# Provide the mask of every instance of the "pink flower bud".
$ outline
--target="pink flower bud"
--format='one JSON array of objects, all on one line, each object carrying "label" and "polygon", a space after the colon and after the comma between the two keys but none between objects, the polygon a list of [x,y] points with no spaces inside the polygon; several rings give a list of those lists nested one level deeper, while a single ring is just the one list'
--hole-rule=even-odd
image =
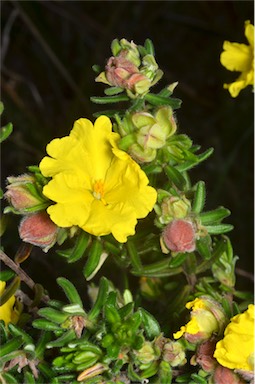
[{"label": "pink flower bud", "polygon": [[123,52],[118,56],[109,58],[109,59],[105,68],[106,78],[109,82],[110,84],[114,86],[118,86],[124,88],[126,87],[127,81],[132,74],[137,73],[138,73],[138,68],[130,61],[125,58],[125,52]]},{"label": "pink flower bud", "polygon": [[204,342],[198,346],[195,358],[196,363],[200,365],[204,371],[208,372],[212,372],[217,364],[217,362],[213,355],[215,348],[216,344],[216,340],[211,339]]},{"label": "pink flower bud", "polygon": [[192,252],[195,250],[196,236],[194,226],[192,222],[185,220],[177,219],[170,222],[165,228],[162,235],[164,243],[168,249],[174,252]]},{"label": "pink flower bud", "polygon": [[52,222],[50,218],[46,212],[39,212],[34,214],[25,216],[22,220],[19,227],[19,233],[20,237],[23,241],[40,247],[46,252],[55,244],[57,236],[58,231],[58,227]]},{"label": "pink flower bud", "polygon": [[225,384],[229,383],[234,384],[243,384],[245,383],[238,375],[234,373],[234,371],[228,368],[218,365],[214,372],[213,379],[215,384]]},{"label": "pink flower bud", "polygon": [[7,191],[4,196],[12,206],[14,208],[21,213],[26,213],[26,210],[31,208],[39,206],[44,202],[43,199],[33,195],[30,191],[27,186],[32,185],[36,182],[35,181],[34,177],[26,174],[16,177],[8,177],[7,180],[9,183],[7,186]]}]

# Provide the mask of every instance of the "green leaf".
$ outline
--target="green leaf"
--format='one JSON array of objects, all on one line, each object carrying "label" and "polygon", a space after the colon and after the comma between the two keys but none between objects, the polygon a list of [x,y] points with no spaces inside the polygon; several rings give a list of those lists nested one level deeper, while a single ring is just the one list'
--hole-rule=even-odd
[{"label": "green leaf", "polygon": [[89,242],[91,238],[89,234],[84,231],[82,231],[77,238],[75,245],[71,253],[68,258],[68,263],[71,263],[75,262],[81,258],[84,254],[89,244]]},{"label": "green leaf", "polygon": [[159,324],[155,318],[148,312],[144,309],[143,308],[139,308],[138,310],[142,318],[142,324],[143,322],[145,332],[148,338],[151,340],[155,337],[159,335],[161,331],[160,328]]},{"label": "green leaf", "polygon": [[205,183],[204,181],[200,181],[196,184],[196,188],[192,206],[192,211],[195,213],[199,214],[203,209],[205,203],[206,193],[205,187]]},{"label": "green leaf", "polygon": [[18,382],[15,377],[9,373],[8,372],[4,372],[0,374],[2,375],[1,376],[4,381],[2,381],[2,383],[15,384],[19,384],[19,380]]},{"label": "green leaf", "polygon": [[157,372],[159,367],[159,365],[158,361],[153,361],[148,368],[147,368],[140,373],[142,374],[140,374],[142,378],[146,378],[154,376]]},{"label": "green leaf", "polygon": [[101,97],[90,97],[90,100],[95,103],[98,104],[105,104],[116,103],[120,102],[129,101],[129,97],[128,97],[124,95],[117,96],[119,95],[115,96],[111,96]]},{"label": "green leaf", "polygon": [[131,240],[128,240],[126,246],[127,244],[128,255],[129,253],[131,263],[133,267],[136,271],[138,271],[142,269],[142,264],[135,245]]},{"label": "green leaf", "polygon": [[155,54],[155,52],[153,44],[151,40],[147,38],[145,41],[145,42],[144,46],[148,54],[150,54],[154,56]]},{"label": "green leaf", "polygon": [[178,267],[183,264],[183,263],[186,259],[187,257],[187,253],[178,253],[176,256],[172,257],[169,263],[169,267],[171,268],[175,268]]},{"label": "green leaf", "polygon": [[32,373],[28,371],[25,371],[24,376],[25,381],[23,381],[27,384],[36,384],[36,382]]},{"label": "green leaf", "polygon": [[145,95],[144,99],[150,103],[151,104],[156,106],[169,105],[174,109],[176,109],[180,108],[182,102],[180,99],[174,98],[169,98],[160,96],[150,93],[149,93]]},{"label": "green leaf", "polygon": [[202,226],[203,225],[210,225],[212,224],[222,222],[220,221],[227,217],[231,214],[230,210],[227,209],[221,206],[214,210],[209,211],[201,213],[200,217]]},{"label": "green leaf", "polygon": [[55,376],[56,376],[55,372],[53,372],[53,371],[46,362],[40,362],[37,366],[37,367],[39,370],[43,375],[45,377],[48,379],[50,379],[54,377]]},{"label": "green leaf", "polygon": [[229,232],[234,229],[233,225],[229,224],[220,224],[216,225],[206,226],[205,227],[209,234],[213,235],[217,235]]},{"label": "green leaf", "polygon": [[201,238],[196,241],[196,247],[201,256],[206,260],[210,259],[211,257],[211,239],[209,235],[208,235],[204,237],[199,237]]},{"label": "green leaf", "polygon": [[99,288],[97,298],[93,307],[90,312],[89,311],[88,318],[91,320],[95,320],[96,318],[99,314],[103,305],[105,304],[107,298],[109,286],[109,284],[108,280],[104,277],[103,276],[100,280]]},{"label": "green leaf", "polygon": [[170,364],[165,361],[161,361],[160,365],[159,366],[159,370],[158,374],[159,376],[160,384],[171,384],[172,380],[172,370]]},{"label": "green leaf", "polygon": [[48,320],[44,319],[37,319],[33,321],[33,327],[37,329],[41,329],[47,331],[53,331],[60,330],[60,326]]},{"label": "green leaf", "polygon": [[20,347],[24,342],[22,336],[19,336],[12,339],[3,345],[1,345],[0,353],[0,357],[2,357],[14,351],[15,351],[20,348]]},{"label": "green leaf", "polygon": [[1,143],[9,137],[13,130],[13,126],[12,123],[8,123],[8,124],[1,128],[0,133],[0,143]]},{"label": "green leaf", "polygon": [[186,180],[185,179],[179,171],[174,167],[170,165],[168,165],[164,167],[164,170],[167,176],[171,183],[173,183],[179,190],[183,190],[186,184]]},{"label": "green leaf", "polygon": [[94,240],[90,249],[89,252],[88,260],[87,261],[84,268],[83,273],[86,279],[89,280],[94,271],[95,271],[100,263],[100,260],[103,253],[103,247],[101,241],[95,240]]},{"label": "green leaf", "polygon": [[106,88],[104,91],[104,93],[108,96],[110,96],[118,94],[124,91],[124,88],[118,87],[109,87],[111,88]]},{"label": "green leaf", "polygon": [[57,347],[61,347],[65,345],[71,341],[75,339],[76,339],[76,335],[74,330],[73,329],[69,329],[69,330],[65,332],[65,333],[55,340],[48,343],[46,347],[49,349],[52,348]]},{"label": "green leaf", "polygon": [[4,110],[4,106],[3,102],[0,101],[0,114],[1,116]]},{"label": "green leaf", "polygon": [[9,323],[8,326],[8,328],[10,332],[13,336],[21,336],[25,344],[35,345],[34,344],[34,342],[31,336],[26,333],[26,332],[22,330],[17,326],[12,323]]},{"label": "green leaf", "polygon": [[68,315],[62,312],[52,308],[40,308],[38,312],[39,315],[46,318],[47,319],[58,324],[65,322],[68,317]]},{"label": "green leaf", "polygon": [[44,355],[44,352],[46,348],[47,343],[49,342],[51,338],[51,333],[49,332],[44,332],[46,331],[42,332],[41,336],[36,346],[35,351],[35,357],[39,359],[40,360],[42,360]]},{"label": "green leaf", "polygon": [[15,276],[15,272],[14,272],[11,270],[3,270],[5,271],[0,271],[0,280],[3,281],[7,281],[14,277]]},{"label": "green leaf", "polygon": [[107,304],[104,308],[104,312],[106,320],[110,323],[113,324],[119,323],[121,322],[121,318],[119,313],[117,309],[112,305]]},{"label": "green leaf", "polygon": [[186,171],[192,168],[205,160],[212,154],[214,150],[213,148],[209,148],[209,149],[205,151],[205,152],[201,154],[196,156],[196,161],[186,161],[181,164],[177,165],[176,168],[177,170],[181,172]]},{"label": "green leaf", "polygon": [[83,308],[83,304],[81,299],[76,289],[72,283],[68,280],[66,278],[60,277],[56,279],[58,284],[64,291],[66,296],[71,304],[79,304],[81,308]]}]

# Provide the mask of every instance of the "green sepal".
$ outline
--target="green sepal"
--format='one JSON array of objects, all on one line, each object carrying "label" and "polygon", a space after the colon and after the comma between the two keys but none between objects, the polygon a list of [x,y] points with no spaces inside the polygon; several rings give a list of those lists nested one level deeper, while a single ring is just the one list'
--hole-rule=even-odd
[{"label": "green sepal", "polygon": [[139,308],[138,310],[142,318],[142,321],[144,328],[145,333],[149,339],[150,340],[151,340],[155,337],[159,336],[160,332],[161,332],[159,324],[157,320],[148,312],[144,309],[143,308]]},{"label": "green sepal", "polygon": [[233,230],[234,226],[230,224],[219,224],[217,225],[205,226],[205,227],[209,234],[213,235],[217,235],[222,234],[229,232]]},{"label": "green sepal", "polygon": [[68,258],[68,263],[72,263],[75,262],[81,258],[84,254],[89,244],[91,238],[89,234],[84,231],[80,231],[82,232],[78,235],[74,248],[73,248],[71,253]]},{"label": "green sepal", "polygon": [[104,92],[107,96],[111,96],[119,94],[124,91],[124,88],[118,87],[109,87],[111,88],[106,88],[104,91]]},{"label": "green sepal", "polygon": [[86,279],[89,280],[89,278],[90,280],[92,273],[94,277],[94,271],[98,270],[98,265],[100,265],[101,257],[103,253],[103,247],[101,241],[97,240],[94,240],[89,251],[89,253],[87,261],[84,268],[83,273]]},{"label": "green sepal", "polygon": [[59,330],[61,329],[59,325],[57,325],[57,324],[45,319],[37,319],[32,322],[34,328],[43,330],[48,331],[54,331]]},{"label": "green sepal", "polygon": [[21,336],[25,344],[35,345],[34,344],[34,342],[30,335],[29,335],[24,331],[12,323],[9,323],[8,326],[8,328],[10,332],[13,336]]},{"label": "green sepal", "polygon": [[0,295],[0,306],[1,306],[7,302],[15,293],[19,288],[20,284],[20,277],[18,276],[16,276],[8,287],[6,288],[5,289],[2,295]]},{"label": "green sepal", "polygon": [[72,283],[68,280],[66,278],[60,277],[56,279],[58,280],[57,281],[58,285],[63,289],[66,296],[71,304],[79,304],[80,307],[83,308],[83,304],[81,299],[76,289]]},{"label": "green sepal", "polygon": [[196,242],[196,248],[201,256],[206,260],[207,260],[211,258],[211,238],[209,235],[205,235],[207,236],[201,237]]},{"label": "green sepal", "polygon": [[169,105],[174,109],[176,109],[180,108],[182,102],[180,99],[174,98],[169,98],[156,95],[156,94],[149,93],[145,95],[144,99],[151,104],[156,106]]},{"label": "green sepal", "polygon": [[203,210],[205,202],[206,196],[205,183],[204,181],[200,181],[196,184],[196,188],[192,205],[192,211],[197,214],[198,214]]},{"label": "green sepal", "polygon": [[95,103],[98,104],[105,104],[116,103],[125,101],[129,101],[129,97],[128,97],[124,95],[117,95],[115,96],[97,97],[90,97],[90,100]]},{"label": "green sepal", "polygon": [[76,336],[74,329],[70,329],[58,338],[55,340],[48,343],[47,344],[47,349],[53,348],[56,347],[61,347],[65,345],[77,337]]},{"label": "green sepal", "polygon": [[140,383],[142,381],[141,377],[137,374],[136,370],[134,370],[133,365],[130,363],[129,362],[128,369],[128,378],[132,380],[132,382],[136,383]]},{"label": "green sepal", "polygon": [[170,165],[168,165],[164,167],[164,170],[170,182],[174,184],[179,190],[184,190],[185,184],[186,186],[186,181],[185,179],[179,171],[174,167]]},{"label": "green sepal", "polygon": [[210,225],[212,224],[221,222],[224,218],[228,217],[231,213],[230,210],[227,209],[221,206],[214,210],[209,211],[201,213],[200,216],[201,224],[204,225]]},{"label": "green sepal", "polygon": [[20,347],[24,342],[23,337],[21,336],[19,336],[12,339],[3,345],[1,345],[0,353],[0,357],[2,357],[14,351],[15,351],[20,348]]},{"label": "green sepal", "polygon": [[13,130],[13,124],[9,122],[9,123],[2,127],[0,131],[0,143],[1,143],[8,138],[11,134]]},{"label": "green sepal", "polygon": [[92,309],[91,310],[88,315],[88,319],[91,320],[95,320],[99,314],[103,305],[105,304],[107,298],[109,286],[109,281],[104,277],[103,276],[100,280],[99,288],[97,298]]},{"label": "green sepal", "polygon": [[172,369],[170,365],[170,364],[165,361],[161,361],[160,365],[159,366],[158,377],[159,375],[160,384],[171,384],[172,380]]},{"label": "green sepal", "polygon": [[65,322],[69,315],[52,308],[42,308],[38,310],[38,314],[43,317],[49,320],[58,324],[61,324]]}]

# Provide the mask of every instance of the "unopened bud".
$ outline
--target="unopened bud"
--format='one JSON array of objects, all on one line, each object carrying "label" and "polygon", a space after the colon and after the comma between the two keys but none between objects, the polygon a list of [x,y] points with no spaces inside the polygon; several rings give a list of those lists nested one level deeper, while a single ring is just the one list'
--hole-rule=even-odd
[{"label": "unopened bud", "polygon": [[208,296],[202,296],[192,301],[187,303],[185,308],[192,309],[191,316],[191,320],[177,332],[173,335],[175,339],[179,338],[183,335],[191,343],[198,343],[210,339],[213,333],[222,334],[226,321],[226,316],[224,311],[221,305],[215,300]]},{"label": "unopened bud", "polygon": [[131,62],[124,57],[126,56],[121,53],[120,55],[116,57],[111,57],[108,61],[105,70],[106,77],[108,81],[111,85],[120,87],[125,88],[127,87],[127,83],[132,74],[137,73],[138,73],[138,68]]},{"label": "unopened bud", "polygon": [[150,162],[154,160],[156,156],[156,150],[151,148],[149,148],[143,149],[140,145],[135,143],[136,144],[131,145],[129,149],[128,148],[128,152],[133,159],[139,163],[143,163]]},{"label": "unopened bud", "polygon": [[162,237],[164,243],[167,248],[168,249],[173,252],[189,252],[189,253],[194,251],[196,247],[196,235],[194,225],[191,221],[179,219],[176,219],[169,223],[165,228],[163,232]]},{"label": "unopened bud", "polygon": [[142,348],[135,352],[137,358],[140,363],[145,364],[145,365],[150,363],[156,359],[157,357],[155,351],[151,342],[147,341],[145,341],[142,347]]},{"label": "unopened bud", "polygon": [[28,186],[35,186],[35,178],[31,175],[25,174],[17,177],[8,177],[7,180],[10,183],[6,186],[7,191],[4,196],[15,210],[20,214],[24,214],[30,211],[42,210],[42,204],[45,203],[45,200],[37,194],[32,194]]},{"label": "unopened bud", "polygon": [[218,365],[216,369],[215,370],[213,377],[213,383],[216,384],[225,384],[229,383],[234,384],[243,384],[246,382],[245,381],[241,379],[238,375],[234,373],[234,371],[228,368]]},{"label": "unopened bud", "polygon": [[57,239],[58,228],[55,223],[52,222],[49,216],[46,212],[39,212],[34,214],[25,216],[22,220],[19,227],[19,233],[20,237],[23,241],[40,247],[46,252],[54,245]]},{"label": "unopened bud", "polygon": [[163,354],[163,360],[169,363],[172,367],[181,366],[185,364],[186,364],[187,360],[186,359],[185,350],[183,346],[180,342],[170,341],[164,345]]},{"label": "unopened bud", "polygon": [[216,341],[213,339],[211,339],[206,341],[199,345],[197,349],[196,354],[194,357],[195,364],[199,364],[205,372],[213,372],[217,363],[216,359],[213,357],[214,349],[215,351]]}]

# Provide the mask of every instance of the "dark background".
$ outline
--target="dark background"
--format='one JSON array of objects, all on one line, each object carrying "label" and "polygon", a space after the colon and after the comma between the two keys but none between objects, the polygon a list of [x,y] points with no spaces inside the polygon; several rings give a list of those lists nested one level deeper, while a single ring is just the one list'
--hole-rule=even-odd
[{"label": "dark background", "polygon": [[[207,210],[223,205],[231,210],[232,214],[227,221],[236,227],[230,235],[235,254],[239,256],[237,268],[253,274],[253,98],[252,87],[243,90],[237,99],[231,98],[229,92],[223,89],[223,82],[231,82],[238,77],[238,73],[231,73],[221,66],[219,58],[224,40],[247,43],[244,34],[244,21],[249,20],[253,23],[253,1],[17,1],[1,1],[2,50],[1,59],[1,98],[5,106],[2,124],[11,121],[15,131],[2,147],[2,187],[6,176],[22,174],[28,165],[37,164],[45,154],[45,145],[54,138],[67,135],[76,119],[82,117],[93,119],[93,113],[101,109],[88,100],[91,95],[103,96],[104,85],[94,82],[95,75],[91,68],[94,63],[103,66],[110,55],[110,43],[115,38],[125,38],[142,45],[147,37],[155,44],[156,60],[165,75],[159,84],[160,88],[172,82],[180,82],[173,95],[183,100],[182,107],[176,113],[180,133],[186,133],[204,150],[213,145],[215,152],[207,161],[191,172],[192,181],[205,180],[207,187]],[[54,287],[56,276],[71,276],[74,283],[84,281],[79,267],[69,265],[51,251],[45,254],[39,249],[34,249],[31,256],[22,266],[38,282],[44,282],[46,275],[50,286]],[[7,253],[13,257],[20,243],[17,232],[17,227],[20,217],[10,215],[8,231],[4,234],[3,244]],[[252,282],[238,273],[237,287],[252,290]]]}]

